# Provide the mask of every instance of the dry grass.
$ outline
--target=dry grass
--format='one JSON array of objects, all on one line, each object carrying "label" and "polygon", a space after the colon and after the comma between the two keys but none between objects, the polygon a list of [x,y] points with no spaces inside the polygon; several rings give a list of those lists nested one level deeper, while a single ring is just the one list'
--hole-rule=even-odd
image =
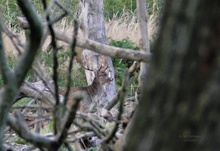
[{"label": "dry grass", "polygon": [[[126,13],[125,16],[120,18],[114,19],[106,22],[106,25],[107,37],[117,41],[123,40],[123,39],[127,38],[129,39],[137,45],[139,45],[140,34],[140,30],[139,25],[136,20],[135,16],[133,16],[127,17]],[[157,25],[157,21],[155,16],[153,15],[149,17],[148,25],[149,37],[150,40],[153,40],[154,35],[157,33],[157,29],[158,29]]]},{"label": "dry grass", "polygon": [[[128,12],[123,14],[120,18],[115,17],[111,20],[106,21],[106,31],[107,37],[117,41],[119,41],[127,38],[133,42],[138,46],[139,45],[140,33],[139,24],[138,26],[137,20],[135,15]],[[149,17],[148,26],[149,34],[149,38],[152,42],[154,36],[157,32],[158,27],[157,26],[157,22],[156,15],[152,15]],[[5,47],[6,52],[16,54],[17,52],[10,39],[6,34],[3,34],[4,47]],[[73,34],[73,27],[69,25],[68,26],[66,20],[61,20],[63,21],[59,24],[59,28],[64,31],[68,34],[71,35],[72,32]],[[21,32],[17,33],[20,38],[21,42],[24,43],[25,41],[25,37],[24,32]],[[50,38],[47,38],[42,50],[46,50],[50,42]],[[62,42],[59,42],[59,45],[66,46],[66,44]],[[83,35],[81,31],[79,31],[79,36]]]}]

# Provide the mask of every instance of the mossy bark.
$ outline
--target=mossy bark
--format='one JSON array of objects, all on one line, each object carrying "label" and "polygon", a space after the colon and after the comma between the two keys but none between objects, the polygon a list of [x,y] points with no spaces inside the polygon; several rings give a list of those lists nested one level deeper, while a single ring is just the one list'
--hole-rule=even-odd
[{"label": "mossy bark", "polygon": [[219,142],[220,138],[220,121],[218,118],[220,114],[219,90],[220,72],[216,69],[219,67],[220,47],[220,23],[219,19],[220,15],[220,0],[182,0],[178,1],[172,0],[167,0],[162,21],[161,22],[161,28],[160,32],[153,55],[152,63],[150,68],[149,75],[140,103],[132,121],[124,144],[121,150],[131,151],[136,150],[136,151],[151,150],[155,151],[166,150],[184,150],[218,150],[220,146]]}]

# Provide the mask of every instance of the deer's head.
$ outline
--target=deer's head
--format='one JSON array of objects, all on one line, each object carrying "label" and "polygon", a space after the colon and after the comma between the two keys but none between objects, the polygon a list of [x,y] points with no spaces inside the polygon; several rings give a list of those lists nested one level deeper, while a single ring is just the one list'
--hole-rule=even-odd
[{"label": "deer's head", "polygon": [[109,72],[108,66],[102,67],[102,66],[96,71],[94,71],[95,75],[94,81],[96,81],[100,83],[101,84],[109,84],[112,80],[111,76]]},{"label": "deer's head", "polygon": [[94,79],[92,83],[95,84],[95,83],[100,84],[108,84],[114,79],[111,77],[111,73],[108,67],[108,65],[105,58],[104,60],[103,58],[105,57],[102,57],[102,63],[99,67],[95,69],[91,68],[88,68],[83,65],[85,64],[81,64],[84,69],[91,71],[94,73]]}]

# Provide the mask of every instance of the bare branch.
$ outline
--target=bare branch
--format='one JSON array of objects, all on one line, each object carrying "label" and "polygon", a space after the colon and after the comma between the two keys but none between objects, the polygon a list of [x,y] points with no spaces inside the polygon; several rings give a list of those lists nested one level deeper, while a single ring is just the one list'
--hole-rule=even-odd
[{"label": "bare branch", "polygon": [[117,118],[116,123],[111,133],[104,141],[106,144],[110,144],[108,143],[114,138],[117,131],[119,125],[122,118],[123,108],[124,103],[124,99],[127,89],[126,91],[126,86],[125,86],[128,82],[129,77],[127,72],[124,77],[124,79],[122,87],[123,88],[121,92],[120,98],[119,111]]},{"label": "bare branch", "polygon": [[[46,72],[43,67],[40,63],[39,60],[35,60],[35,61],[32,67],[35,72],[38,76],[43,82],[43,83],[51,94],[54,96],[55,92],[54,94],[54,88],[52,84],[51,85],[49,77],[46,75]],[[55,104],[55,100],[53,99],[49,102],[53,102],[53,104]]]},{"label": "bare branch", "polygon": [[20,86],[22,84],[23,80],[24,79],[34,60],[34,58],[39,48],[41,40],[43,33],[43,25],[36,12],[31,2],[30,1],[22,0],[17,0],[18,2],[18,4],[21,9],[23,13],[26,17],[30,26],[30,42],[27,47],[25,52],[19,62],[15,68],[15,77],[17,78],[16,81],[16,86]]},{"label": "bare branch", "polygon": [[70,89],[72,69],[74,56],[76,56],[76,54],[75,49],[77,40],[78,28],[78,24],[76,20],[74,22],[74,28],[73,41],[71,47],[71,57],[69,63],[68,69],[67,80],[66,92],[64,96],[64,104],[66,105],[68,98]]},{"label": "bare branch", "polygon": [[[128,83],[123,83],[118,93],[114,96],[112,100],[108,102],[108,103],[105,107],[106,110],[108,111],[112,109],[119,101],[121,97],[121,94],[122,96],[124,92],[123,92],[126,88],[124,87],[126,87]],[[133,73],[131,72],[135,72],[133,71],[135,70],[138,63],[136,60],[131,67],[130,67],[128,71],[129,75]]]},{"label": "bare branch", "polygon": [[18,52],[19,55],[23,54],[22,53],[21,48],[25,49],[24,48],[24,46],[20,39],[18,35],[9,30],[8,27],[5,26],[2,22],[1,20],[0,22],[2,26],[3,32],[6,33],[6,34],[10,39],[13,45]]},{"label": "bare branch", "polygon": [[81,100],[83,99],[83,94],[79,93],[77,93],[73,95],[73,100],[75,101],[72,105],[70,109],[71,110],[67,112],[67,115],[66,113],[63,121],[61,122],[64,122],[60,124],[62,124],[61,127],[60,131],[58,132],[56,137],[59,145],[62,145],[62,142],[63,144],[67,136],[68,132],[69,129],[72,124],[74,119],[75,119],[77,109]]},{"label": "bare branch", "polygon": [[55,1],[55,3],[62,11],[63,9],[63,14],[62,14],[59,16],[55,17],[52,19],[51,19],[49,23],[52,24],[53,24],[59,21],[64,18],[68,13],[69,15],[69,11],[65,8],[57,1]]},{"label": "bare branch", "polygon": [[91,126],[82,125],[76,122],[74,122],[75,125],[79,127],[81,131],[88,131],[86,132],[90,131],[94,132],[94,133],[97,137],[102,138],[102,134],[101,134],[95,129]]},{"label": "bare branch", "polygon": [[[50,17],[48,12],[46,15],[47,25],[51,35],[51,42],[53,49],[53,61],[54,59],[53,66],[53,79],[55,87],[55,91],[56,105],[59,105],[60,101],[59,102],[59,97],[58,82],[58,60],[57,55],[58,49],[55,37],[54,28],[53,30],[53,26],[54,25],[50,24]],[[46,11],[47,7],[47,5],[46,0],[42,0],[44,10]]]},{"label": "bare branch", "polygon": [[[102,44],[98,42],[80,37],[78,35],[76,45],[79,47],[85,48],[103,55],[114,57],[117,57],[131,60],[145,62],[150,62],[152,55],[151,53],[139,52],[141,51],[136,51],[129,49],[120,48],[112,46]],[[68,36],[67,34],[59,29],[56,29],[55,27],[54,31],[57,39],[64,42],[68,44],[72,44],[72,36]]]},{"label": "bare branch", "polygon": [[15,117],[9,114],[7,119],[7,123],[12,129],[16,131],[16,132],[20,137],[33,144],[36,146],[49,148],[52,144],[56,144],[56,142],[54,138],[50,138],[45,136],[34,133],[28,130],[27,126],[25,125],[23,121],[18,118]]},{"label": "bare branch", "polygon": [[[59,63],[58,65],[58,60],[57,56],[58,50],[57,44],[54,31],[53,26],[50,22],[50,18],[49,11],[46,15],[46,19],[48,28],[50,32],[51,38],[51,45],[53,49],[53,79],[55,91],[55,97],[56,105],[54,113],[55,113],[54,115],[54,131],[56,135],[60,128],[59,126],[60,124],[59,120],[60,118],[59,114],[55,114],[60,111],[58,109],[58,107],[57,107],[60,103],[59,99],[59,95],[58,78],[58,69]],[[47,9],[47,4],[46,0],[42,0],[44,11],[48,10]]]},{"label": "bare branch", "polygon": [[25,82],[22,86],[20,90],[20,92],[25,93],[23,94],[27,97],[34,98],[38,100],[48,100],[50,104],[54,105],[55,103],[54,98],[53,100],[53,95],[49,92],[46,90],[46,88],[42,82],[43,81],[39,81],[34,83]]},{"label": "bare branch", "polygon": [[[85,39],[81,37],[77,37],[77,46],[87,49],[91,50],[100,54],[113,57],[125,58],[126,59],[145,62],[150,62],[151,58],[151,54],[149,53],[142,52],[129,49],[120,48],[112,46],[106,45],[100,43],[89,39]],[[65,42],[69,44],[72,42],[71,37],[69,37],[66,33],[59,30],[60,29],[55,29],[56,37],[57,39]]]},{"label": "bare branch", "polygon": [[67,140],[69,141],[67,142],[74,142],[83,138],[87,137],[91,137],[95,135],[95,133],[93,132],[87,132],[83,134],[76,135],[75,138]]}]

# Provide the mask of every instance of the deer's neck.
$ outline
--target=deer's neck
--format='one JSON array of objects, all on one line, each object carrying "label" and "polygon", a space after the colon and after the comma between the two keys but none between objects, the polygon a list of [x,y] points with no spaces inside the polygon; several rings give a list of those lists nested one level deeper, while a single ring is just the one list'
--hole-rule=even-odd
[{"label": "deer's neck", "polygon": [[91,85],[88,86],[87,89],[88,94],[91,96],[99,95],[99,93],[101,90],[101,85],[99,81],[94,80]]},{"label": "deer's neck", "polygon": [[[89,94],[88,95],[92,97],[96,95],[99,95],[99,93],[101,90],[101,86],[100,82],[95,79],[94,79],[91,85],[84,87],[75,87],[70,89],[70,94],[73,94],[75,92],[81,91],[85,91]],[[66,88],[62,87],[61,87],[59,91],[60,91],[60,94],[64,95],[66,92]]]}]

